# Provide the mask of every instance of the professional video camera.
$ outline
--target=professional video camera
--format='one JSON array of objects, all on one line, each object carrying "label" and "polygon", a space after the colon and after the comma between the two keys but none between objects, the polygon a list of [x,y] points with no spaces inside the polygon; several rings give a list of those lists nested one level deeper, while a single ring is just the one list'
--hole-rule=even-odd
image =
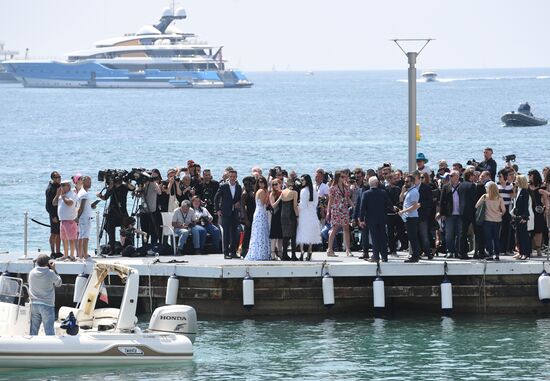
[{"label": "professional video camera", "polygon": [[151,171],[149,171],[144,168],[132,168],[128,175],[128,180],[130,181],[134,181],[137,185],[141,185],[147,182],[152,180],[153,178],[151,174]]},{"label": "professional video camera", "polygon": [[98,181],[103,182],[109,183],[115,181],[124,181],[126,180],[128,175],[128,171],[124,170],[116,169],[103,169],[105,170],[100,170],[98,173]]},{"label": "professional video camera", "polygon": [[510,154],[512,155],[507,155],[503,157],[503,160],[505,160],[505,162],[515,162],[516,158],[516,155],[514,154]]},{"label": "professional video camera", "polygon": [[323,183],[328,183],[328,182],[333,180],[334,176],[333,176],[332,172],[328,171],[324,173]]}]

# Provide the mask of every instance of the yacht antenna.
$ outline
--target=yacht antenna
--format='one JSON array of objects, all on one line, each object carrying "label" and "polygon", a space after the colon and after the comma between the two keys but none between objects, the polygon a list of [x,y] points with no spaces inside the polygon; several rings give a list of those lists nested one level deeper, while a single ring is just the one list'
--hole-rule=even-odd
[{"label": "yacht antenna", "polygon": [[[408,109],[409,113],[408,128],[408,165],[409,173],[412,173],[416,168],[416,89],[416,60],[419,55],[433,38],[425,38],[421,39],[391,39],[407,57],[409,65],[408,72]],[[424,44],[417,52],[413,51],[406,51],[403,47],[404,43],[411,43],[409,42],[415,43],[420,42],[424,42]]]}]

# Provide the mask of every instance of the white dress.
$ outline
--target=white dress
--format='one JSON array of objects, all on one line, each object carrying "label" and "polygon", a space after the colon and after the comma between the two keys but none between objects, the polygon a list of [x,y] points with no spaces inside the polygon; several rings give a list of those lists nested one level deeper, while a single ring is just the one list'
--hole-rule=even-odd
[{"label": "white dress", "polygon": [[261,202],[259,198],[256,198],[256,208],[254,213],[251,231],[251,237],[248,252],[245,258],[247,260],[264,261],[271,260],[271,255],[269,235],[269,227],[268,214],[266,210],[266,205]]},{"label": "white dress", "polygon": [[318,244],[322,242],[321,237],[319,221],[317,216],[318,194],[314,187],[313,190],[313,201],[310,201],[309,189],[306,187],[301,190],[300,195],[299,212],[296,242],[298,244]]}]

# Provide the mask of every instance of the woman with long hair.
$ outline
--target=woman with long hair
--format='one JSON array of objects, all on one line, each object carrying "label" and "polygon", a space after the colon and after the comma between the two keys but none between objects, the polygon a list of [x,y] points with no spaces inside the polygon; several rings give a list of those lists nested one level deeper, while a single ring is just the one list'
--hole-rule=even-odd
[{"label": "woman with long hair", "polygon": [[345,248],[347,256],[352,256],[350,246],[349,224],[350,220],[349,209],[352,204],[350,190],[346,182],[347,176],[340,171],[336,171],[333,180],[333,184],[330,188],[329,195],[327,218],[332,226],[329,234],[329,238],[327,256],[335,257],[336,255],[333,250],[333,245],[336,234],[340,228],[342,228],[344,237]]},{"label": "woman with long hair", "polygon": [[272,211],[272,216],[270,229],[271,251],[278,257],[282,260],[291,260],[286,253],[286,256],[282,254],[282,242],[283,236],[282,236],[281,213],[282,185],[281,180],[274,178],[271,184],[271,190],[269,200]]},{"label": "woman with long hair", "polygon": [[516,178],[517,194],[512,212],[512,216],[516,227],[516,231],[519,249],[519,254],[513,257],[520,260],[529,259],[532,251],[531,242],[528,232],[534,229],[532,206],[529,191],[529,185],[527,179],[524,175],[518,175]]},{"label": "woman with long hair", "polygon": [[503,199],[500,195],[498,187],[493,181],[490,181],[485,184],[486,193],[480,198],[476,204],[476,208],[480,208],[482,204],[485,204],[485,213],[483,225],[483,235],[485,247],[488,253],[487,260],[499,260],[500,248],[500,236],[502,217],[506,211]]},{"label": "woman with long hair", "polygon": [[296,243],[300,245],[301,251],[300,261],[304,259],[304,249],[307,245],[307,261],[310,261],[312,256],[312,246],[315,244],[319,244],[322,242],[320,232],[320,224],[317,214],[318,194],[313,186],[311,177],[306,174],[301,177],[302,187],[300,192],[299,215],[296,239]]},{"label": "woman with long hair", "polygon": [[534,229],[532,235],[532,241],[533,247],[536,251],[538,256],[542,256],[542,235],[548,233],[548,229],[544,212],[545,201],[543,195],[545,192],[541,175],[536,169],[533,169],[528,172],[529,186],[529,191],[532,202],[532,208],[534,212]]},{"label": "woman with long hair", "polygon": [[292,261],[297,261],[296,252],[296,238],[297,218],[299,214],[298,205],[298,194],[294,189],[294,180],[288,179],[286,183],[286,189],[283,190],[281,196],[281,223],[283,242],[283,258],[288,258],[288,245],[291,244]]},{"label": "woman with long hair", "polygon": [[256,181],[254,190],[256,203],[256,207],[253,218],[251,233],[251,237],[248,252],[245,258],[246,260],[257,261],[267,261],[271,259],[271,256],[269,240],[269,224],[266,207],[268,203],[269,196],[267,182],[264,177],[260,176]]}]

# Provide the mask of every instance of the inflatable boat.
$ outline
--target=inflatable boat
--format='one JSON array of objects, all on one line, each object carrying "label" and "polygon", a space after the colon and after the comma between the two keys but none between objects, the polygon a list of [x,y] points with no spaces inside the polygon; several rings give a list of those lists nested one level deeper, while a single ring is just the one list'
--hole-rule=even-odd
[{"label": "inflatable boat", "polygon": [[[143,330],[137,326],[136,310],[139,284],[139,274],[136,270],[123,265],[98,263],[89,277],[77,307],[61,307],[56,325],[56,336],[45,336],[42,331],[38,336],[29,336],[31,304],[23,301],[26,287],[21,278],[0,275],[0,368],[36,368],[57,367],[159,364],[169,362],[190,360],[193,355],[193,343],[196,333],[197,323],[196,312],[191,306],[175,305],[160,307],[153,312],[148,328]],[[104,279],[113,271],[126,282],[120,308],[94,309]]]},{"label": "inflatable boat", "polygon": [[527,101],[519,105],[517,112],[512,111],[503,115],[501,119],[505,126],[513,127],[534,126],[539,126],[547,124],[547,120],[543,118],[539,118],[534,116],[531,112],[531,108]]}]

